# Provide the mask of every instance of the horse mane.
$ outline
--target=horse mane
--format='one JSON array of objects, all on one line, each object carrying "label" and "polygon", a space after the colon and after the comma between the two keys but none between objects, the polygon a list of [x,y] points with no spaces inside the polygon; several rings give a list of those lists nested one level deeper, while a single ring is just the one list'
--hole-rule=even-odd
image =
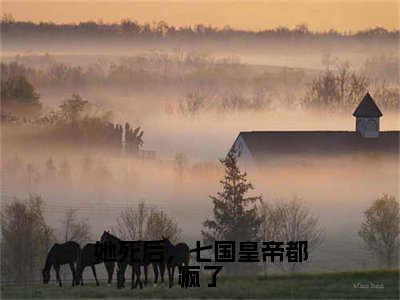
[{"label": "horse mane", "polygon": [[166,237],[162,236],[162,240],[165,248],[167,248],[174,249],[175,247],[175,245],[170,241],[168,237]]},{"label": "horse mane", "polygon": [[46,258],[45,265],[43,270],[45,271],[49,271],[52,265],[53,265],[53,260],[52,262],[54,254],[52,251],[53,250],[55,245],[53,245],[51,249],[48,253]]},{"label": "horse mane", "polygon": [[104,231],[102,235],[100,240],[103,241],[103,237],[110,239],[113,239],[115,241],[121,241],[121,239],[120,239],[116,236],[115,236],[108,231]]}]

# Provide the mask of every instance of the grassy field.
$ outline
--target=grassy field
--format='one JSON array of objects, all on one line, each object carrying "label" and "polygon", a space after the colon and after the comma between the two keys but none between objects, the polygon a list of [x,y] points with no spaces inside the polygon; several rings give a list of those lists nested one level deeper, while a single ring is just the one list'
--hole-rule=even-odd
[{"label": "grassy field", "polygon": [[[119,290],[114,286],[109,287],[103,283],[100,287],[90,284],[80,287],[73,288],[69,285],[61,288],[51,285],[37,285],[26,287],[8,285],[1,288],[2,298],[76,298],[80,297],[89,298],[115,298],[128,297],[151,298],[300,298],[304,299],[309,298],[317,299],[321,298],[340,299],[344,298],[373,299],[399,299],[399,271],[379,271],[361,271],[337,273],[299,274],[287,276],[251,277],[218,277],[216,288],[207,288],[207,280],[201,281],[201,288],[182,288],[176,285],[171,290],[167,286],[147,287],[141,290],[127,288]],[[130,286],[129,281],[126,286]]]}]

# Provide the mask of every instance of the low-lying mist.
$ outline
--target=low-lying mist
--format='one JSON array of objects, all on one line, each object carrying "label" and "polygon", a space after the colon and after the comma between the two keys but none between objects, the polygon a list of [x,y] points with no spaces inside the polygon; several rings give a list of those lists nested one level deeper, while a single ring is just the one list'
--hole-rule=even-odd
[{"label": "low-lying mist", "polygon": [[[182,231],[182,239],[190,243],[201,238],[202,222],[212,216],[212,200],[208,197],[220,191],[223,169],[218,159],[225,157],[240,131],[305,130],[355,130],[355,120],[352,113],[368,89],[384,113],[380,121],[380,130],[400,130],[398,103],[399,84],[397,72],[398,54],[390,55],[398,47],[391,42],[386,45],[389,56],[376,56],[383,51],[376,41],[347,43],[335,41],[313,45],[302,43],[300,48],[282,41],[272,44],[268,52],[263,52],[269,45],[263,44],[253,48],[221,45],[217,42],[204,43],[197,53],[196,44],[182,45],[184,50],[157,44],[157,51],[148,52],[151,45],[123,48],[121,43],[96,49],[94,42],[79,49],[78,44],[61,49],[57,43],[49,48],[21,41],[9,41],[2,54],[2,75],[12,76],[21,72],[38,92],[44,118],[60,110],[60,104],[76,93],[90,103],[92,110],[111,113],[105,124],[129,124],[144,130],[142,150],[154,151],[155,159],[140,159],[125,149],[80,144],[72,138],[67,141],[54,134],[59,124],[20,122],[3,123],[1,136],[2,202],[11,201],[13,197],[25,198],[30,194],[41,195],[45,201],[45,217],[50,226],[58,228],[68,208],[77,209],[79,216],[90,224],[93,241],[98,239],[103,230],[115,227],[117,218],[124,209],[137,206],[140,201],[161,208],[176,220]],[[265,166],[247,170],[249,180],[254,186],[253,195],[263,195],[264,202],[270,203],[300,197],[317,217],[324,232],[324,242],[307,268],[314,270],[344,270],[369,267],[373,265],[362,249],[357,233],[365,210],[377,198],[385,193],[399,197],[399,162],[397,157],[360,155],[302,157],[293,155],[282,161],[272,156]],[[324,99],[324,89],[313,95],[314,87],[325,80],[338,84],[342,78],[346,85],[346,93],[340,94],[336,88]],[[47,50],[49,55],[34,55]],[[344,63],[351,60],[351,67]],[[278,48],[286,44],[284,51]]]},{"label": "low-lying mist", "polygon": [[[43,150],[39,152],[11,152],[9,148],[7,157],[2,156],[5,173],[3,183],[5,195],[24,198],[29,193],[41,195],[45,201],[45,215],[50,225],[56,228],[69,208],[77,209],[80,217],[89,222],[93,236],[93,240],[97,239],[103,230],[115,227],[117,218],[124,209],[137,206],[140,201],[144,201],[147,205],[161,208],[176,220],[182,231],[182,238],[192,242],[201,238],[202,222],[212,215],[212,202],[209,197],[222,189],[219,182],[223,175],[223,169],[216,159],[210,160],[194,161],[189,158],[182,163],[178,163],[176,158],[148,160],[138,160],[127,154],[111,156],[96,151],[54,152]],[[317,265],[309,267],[314,270],[327,267],[335,269],[348,268],[343,261],[358,253],[360,246],[357,233],[362,220],[362,214],[373,200],[385,193],[399,197],[398,184],[399,180],[398,161],[397,157],[381,157],[372,159],[368,156],[345,156],[338,157],[316,157],[309,159],[292,156],[283,161],[271,159],[271,163],[257,169],[247,169],[248,177],[254,186],[253,195],[262,195],[264,202],[273,203],[299,197],[306,203],[317,217],[324,232],[323,252],[316,252]],[[327,258],[336,253],[341,253],[342,259],[337,263]],[[329,248],[338,243],[347,245],[343,248]],[[206,138],[202,138],[204,148],[207,148]],[[367,255],[362,263],[368,262]],[[49,167],[49,159],[53,167]]]}]

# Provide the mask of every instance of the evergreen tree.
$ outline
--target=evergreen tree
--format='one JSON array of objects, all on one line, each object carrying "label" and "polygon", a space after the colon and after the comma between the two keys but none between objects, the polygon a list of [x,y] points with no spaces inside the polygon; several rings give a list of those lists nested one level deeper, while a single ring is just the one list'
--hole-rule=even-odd
[{"label": "evergreen tree", "polygon": [[258,201],[262,202],[262,197],[258,196],[246,197],[246,194],[253,189],[252,185],[247,179],[247,173],[241,172],[237,164],[237,156],[235,151],[231,151],[225,159],[220,160],[225,169],[225,176],[220,182],[223,188],[222,192],[218,192],[216,196],[210,196],[214,204],[214,208],[213,212],[214,216],[213,220],[207,220],[202,224],[208,229],[202,232],[204,241],[208,243],[218,240],[245,241],[258,241],[259,237],[259,232],[262,221],[256,205]]}]

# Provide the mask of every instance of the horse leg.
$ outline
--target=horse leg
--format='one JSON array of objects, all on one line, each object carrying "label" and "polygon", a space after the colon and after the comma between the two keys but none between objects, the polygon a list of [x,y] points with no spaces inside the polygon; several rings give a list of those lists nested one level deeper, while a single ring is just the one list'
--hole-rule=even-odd
[{"label": "horse leg", "polygon": [[80,278],[79,276],[80,284],[82,287],[84,285],[83,278],[83,273],[84,269],[83,267],[79,274]]},{"label": "horse leg", "polygon": [[174,280],[175,265],[172,265],[172,279],[171,288],[173,286]]},{"label": "horse leg", "polygon": [[54,268],[56,272],[56,280],[61,288],[62,284],[60,276],[60,265],[56,264],[55,263]]},{"label": "horse leg", "polygon": [[127,266],[127,264],[125,264],[123,270],[122,274],[121,275],[121,279],[123,289],[125,286],[125,273]]},{"label": "horse leg", "polygon": [[135,269],[135,265],[132,265],[132,269],[131,280],[131,289],[132,289],[136,288],[135,275],[136,270]]},{"label": "horse leg", "polygon": [[160,269],[161,281],[161,283],[164,283],[164,276],[166,267],[166,263],[165,265],[162,261],[159,265]]},{"label": "horse leg", "polygon": [[82,286],[84,285],[83,280],[83,272],[85,267],[83,266],[78,266],[76,272],[76,285],[80,285],[79,284]]},{"label": "horse leg", "polygon": [[135,285],[136,287],[138,282],[139,284],[140,289],[144,288],[143,287],[143,284],[141,280],[141,270],[140,265],[137,265],[136,271],[137,279]]},{"label": "horse leg", "polygon": [[143,266],[144,272],[144,285],[147,286],[148,280],[148,264],[145,263]]},{"label": "horse leg", "polygon": [[72,274],[73,279],[72,280],[72,285],[74,288],[76,281],[76,274],[75,270],[74,263],[69,263],[69,264]]},{"label": "horse leg", "polygon": [[153,266],[154,276],[154,285],[156,285],[158,281],[158,273],[159,275],[158,270],[158,265],[155,263],[153,263],[152,266]]},{"label": "horse leg", "polygon": [[127,265],[128,264],[122,263],[118,263],[117,280],[117,287],[119,288],[123,288],[124,286],[125,278],[124,276]]},{"label": "horse leg", "polygon": [[91,266],[92,270],[96,283],[97,286],[99,286],[99,282],[98,281],[96,272],[95,265],[93,265]]},{"label": "horse leg", "polygon": [[172,286],[172,266],[169,264],[168,263],[167,267],[169,282],[169,288],[173,287]]},{"label": "horse leg", "polygon": [[114,262],[106,262],[104,263],[108,274],[108,285],[111,285],[112,281],[113,274],[114,270],[115,264]]}]

